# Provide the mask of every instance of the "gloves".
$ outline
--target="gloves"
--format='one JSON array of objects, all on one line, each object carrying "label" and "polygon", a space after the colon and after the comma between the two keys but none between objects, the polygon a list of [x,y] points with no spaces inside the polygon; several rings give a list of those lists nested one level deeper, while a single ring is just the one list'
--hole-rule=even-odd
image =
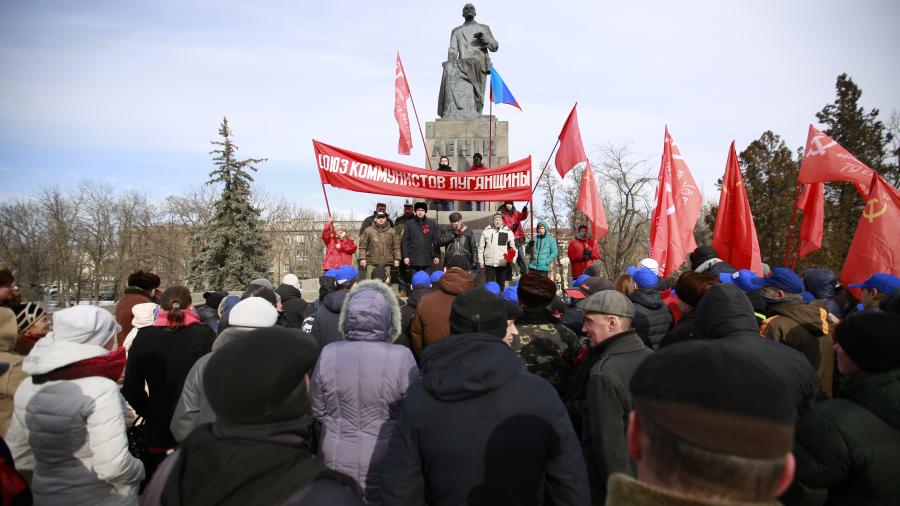
[{"label": "gloves", "polygon": [[511,263],[514,259],[516,254],[516,250],[511,248],[506,251],[506,252],[503,256],[504,260],[508,263]]},{"label": "gloves", "polygon": [[592,254],[593,253],[591,249],[585,248],[583,252],[583,257],[582,261],[586,261],[584,262],[590,261]]}]

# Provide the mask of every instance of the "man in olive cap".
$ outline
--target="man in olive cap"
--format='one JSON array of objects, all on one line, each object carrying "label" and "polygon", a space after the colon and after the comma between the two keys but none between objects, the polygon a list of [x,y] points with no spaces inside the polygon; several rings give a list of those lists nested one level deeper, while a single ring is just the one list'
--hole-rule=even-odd
[{"label": "man in olive cap", "polygon": [[627,388],[628,383],[634,371],[645,358],[652,354],[632,327],[632,320],[635,313],[633,303],[619,291],[605,290],[589,296],[575,306],[584,313],[583,331],[590,341],[590,349],[581,367],[590,367],[590,373],[587,379],[586,405],[582,414],[581,444],[588,466],[592,497],[595,504],[601,504],[606,495],[606,483],[609,475],[615,472],[634,474],[634,467],[629,458],[625,439],[628,415],[632,408],[631,397]]}]

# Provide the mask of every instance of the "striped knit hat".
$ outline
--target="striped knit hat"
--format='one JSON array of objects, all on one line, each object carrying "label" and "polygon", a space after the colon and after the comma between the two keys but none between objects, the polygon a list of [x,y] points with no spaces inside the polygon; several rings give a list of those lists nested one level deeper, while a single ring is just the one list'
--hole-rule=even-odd
[{"label": "striped knit hat", "polygon": [[29,302],[20,304],[13,307],[16,317],[16,323],[20,334],[26,331],[33,324],[45,314],[45,310],[37,304]]}]

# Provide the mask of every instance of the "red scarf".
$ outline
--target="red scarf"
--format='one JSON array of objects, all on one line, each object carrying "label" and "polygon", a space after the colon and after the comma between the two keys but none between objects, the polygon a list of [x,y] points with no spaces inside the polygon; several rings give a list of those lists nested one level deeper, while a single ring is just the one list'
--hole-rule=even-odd
[{"label": "red scarf", "polygon": [[125,347],[122,347],[105,355],[79,361],[57,369],[45,374],[33,375],[34,382],[39,384],[47,381],[64,380],[72,380],[95,376],[104,377],[116,382],[122,376],[126,363]]},{"label": "red scarf", "polygon": [[[199,316],[194,310],[183,310],[182,314],[184,317],[183,326],[187,326],[201,323]],[[168,314],[170,312],[161,310],[158,314],[152,326],[163,327],[169,327]]]}]

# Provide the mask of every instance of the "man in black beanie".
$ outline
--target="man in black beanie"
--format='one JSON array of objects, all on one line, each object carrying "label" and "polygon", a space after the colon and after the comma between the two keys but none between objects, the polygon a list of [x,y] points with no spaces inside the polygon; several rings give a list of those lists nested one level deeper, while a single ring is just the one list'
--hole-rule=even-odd
[{"label": "man in black beanie", "polygon": [[166,505],[212,504],[227,505],[278,504],[316,480],[327,468],[307,450],[311,421],[304,377],[314,367],[319,349],[313,340],[300,337],[294,329],[272,327],[252,330],[228,343],[212,355],[203,374],[203,386],[207,399],[217,416],[216,422],[198,427],[183,442],[179,450],[168,457],[158,470],[143,498],[144,504],[157,504],[160,497]]},{"label": "man in black beanie", "polygon": [[777,499],[791,483],[794,473],[794,460],[791,451],[794,432],[794,409],[790,397],[778,383],[772,381],[772,372],[764,362],[721,341],[691,341],[663,349],[644,360],[631,378],[629,388],[635,407],[629,416],[628,449],[631,458],[637,462],[637,480],[622,474],[610,476],[607,506],[655,504],[702,505],[777,505]]},{"label": "man in black beanie", "polygon": [[384,464],[382,499],[385,504],[402,505],[512,504],[521,505],[563,504],[588,504],[586,470],[571,423],[557,393],[546,381],[526,371],[517,355],[503,341],[507,327],[507,313],[503,300],[482,288],[473,288],[459,294],[452,304],[450,322],[452,335],[425,348],[422,358],[423,379],[411,385],[406,395]]},{"label": "man in black beanie", "polygon": [[[835,349],[838,367],[844,378],[840,391],[840,398],[817,405],[799,420],[794,451],[797,461],[797,480],[783,500],[786,504],[808,504],[812,501],[823,502],[827,496],[827,504],[895,504],[900,496],[900,426],[900,338],[897,331],[900,326],[900,312],[857,312],[837,325]],[[893,298],[900,298],[900,291]]]},{"label": "man in black beanie", "polygon": [[713,247],[709,245],[703,245],[696,248],[689,256],[692,271],[700,273],[704,272],[717,275],[724,273],[733,273],[737,271],[735,267],[717,257],[717,253]]}]

